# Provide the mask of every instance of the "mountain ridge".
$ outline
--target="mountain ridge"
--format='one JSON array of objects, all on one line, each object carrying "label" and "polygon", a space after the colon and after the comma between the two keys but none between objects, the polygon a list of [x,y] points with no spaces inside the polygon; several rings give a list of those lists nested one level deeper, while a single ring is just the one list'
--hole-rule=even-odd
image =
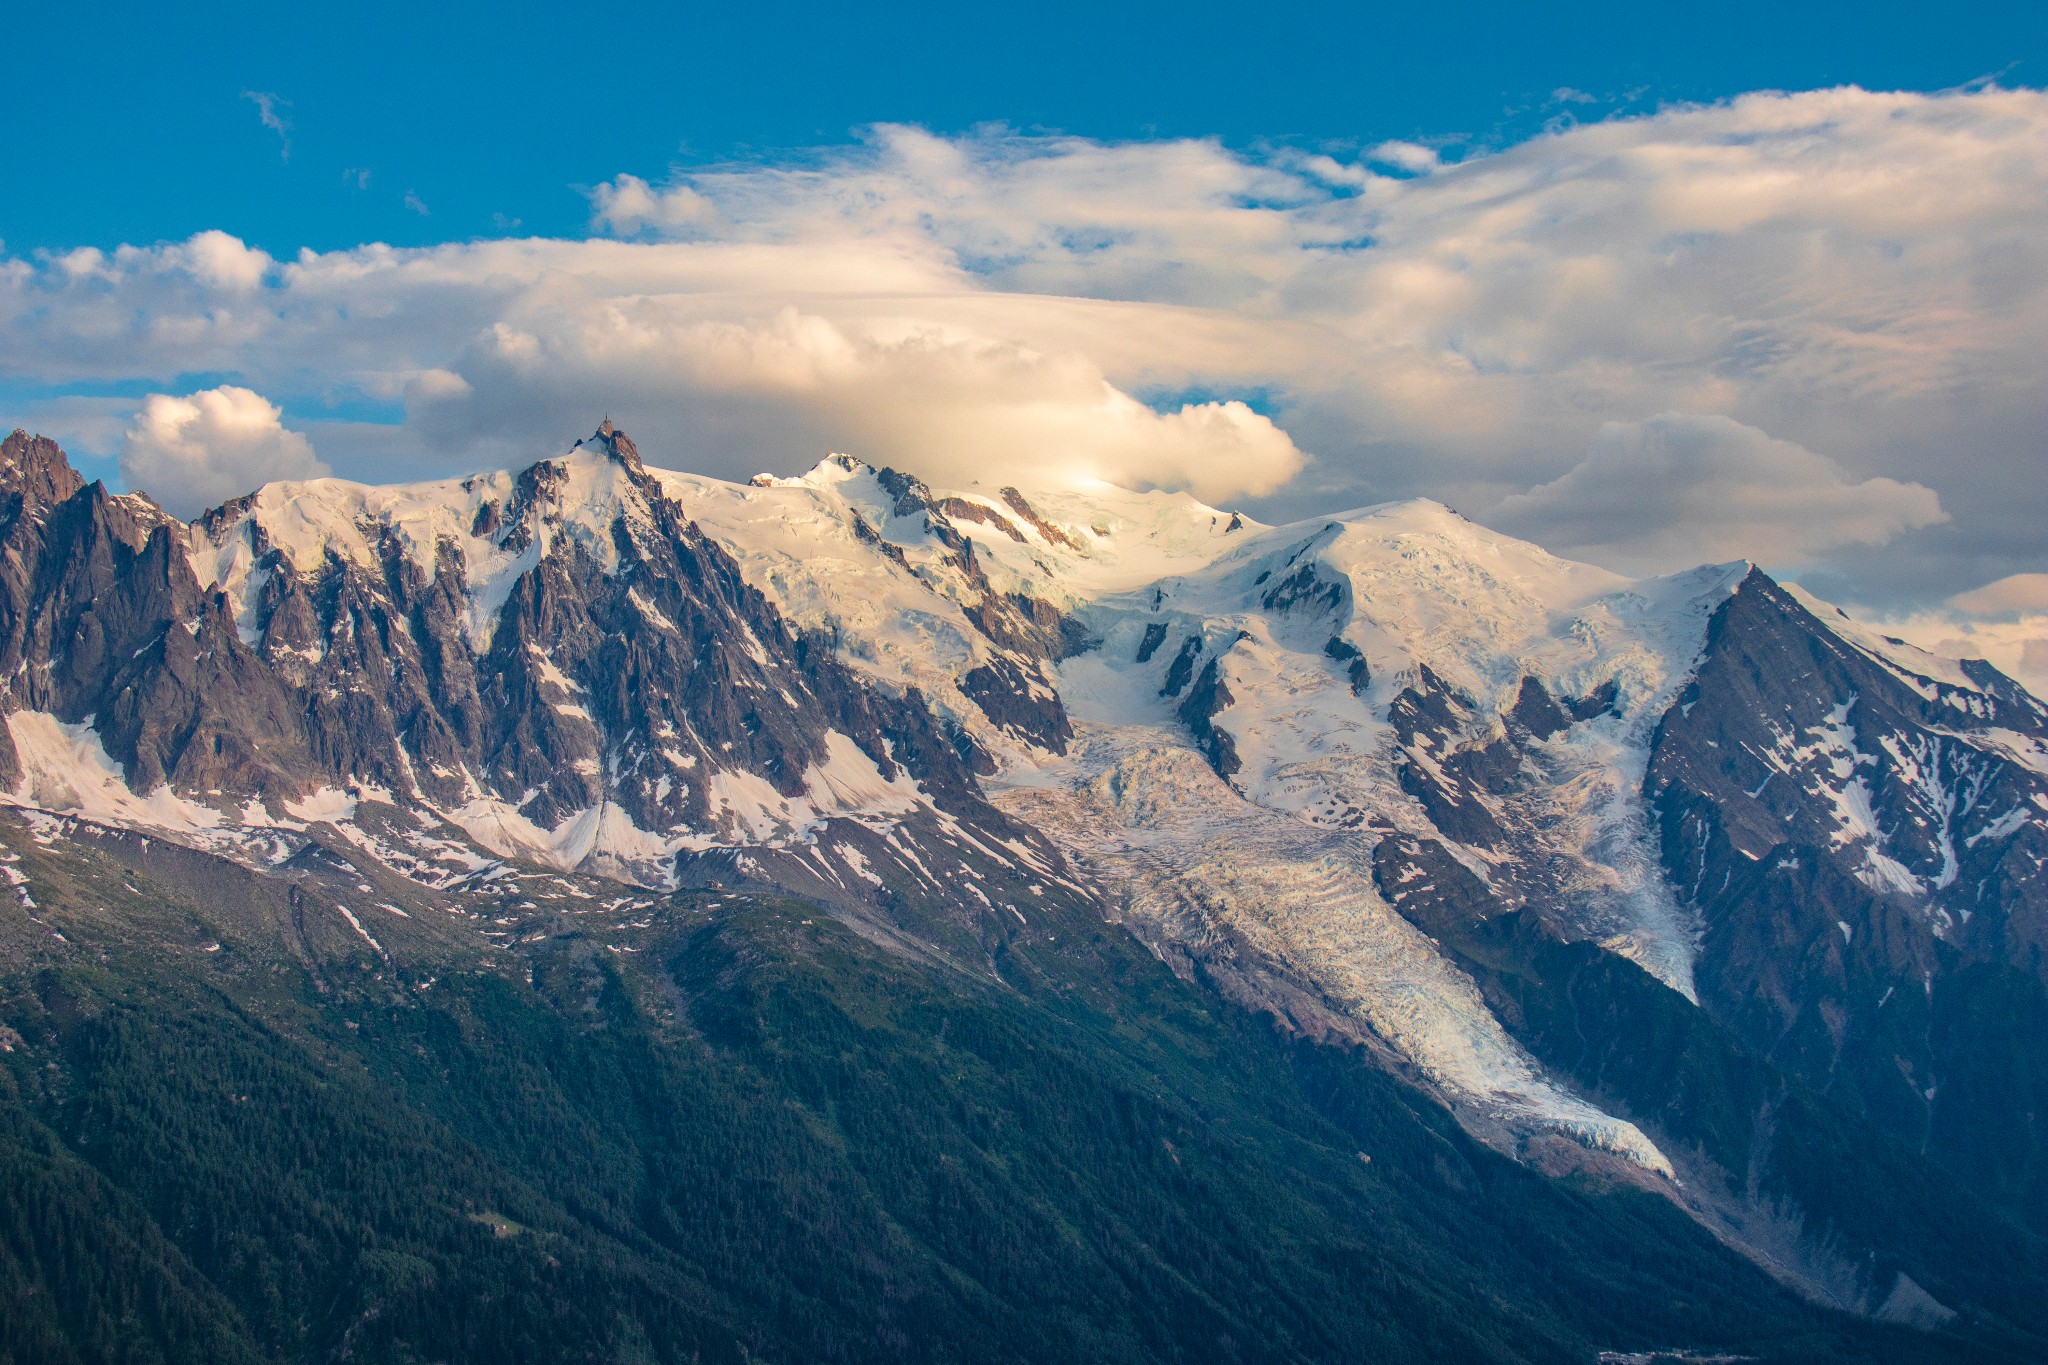
[{"label": "mountain ridge", "polygon": [[[187,523],[78,479],[53,444],[18,433],[0,449],[0,661],[11,668],[0,776],[33,830],[146,832],[293,886],[349,863],[392,897],[449,896],[465,923],[521,918],[506,888],[552,875],[575,901],[796,895],[882,950],[948,973],[1114,997],[1098,978],[1125,932],[1187,984],[1326,1046],[1352,1049],[1443,1103],[1472,1137],[1541,1171],[1656,1191],[1809,1298],[1942,1330],[1962,1311],[2012,1326],[2016,1309],[1920,1210],[1893,1232],[1867,1225],[1770,1125],[1899,1149],[1974,1191],[1966,1221],[2016,1216],[2018,1245],[2048,1229],[2048,1173],[2035,1115],[2048,1087],[2029,1047],[2048,1019],[2040,943],[2048,931],[2048,711],[1988,665],[1944,663],[1850,625],[1745,563],[1638,581],[1558,559],[1422,499],[1269,528],[1186,497],[1109,489],[948,491],[838,455],[799,477],[735,484],[658,470],[611,426],[526,470],[378,489],[334,480],[268,486]],[[1594,1012],[1719,1061],[1709,1094],[1670,1089],[1660,1062],[1619,1085],[1544,1024]],[[1599,982],[1601,1006],[1569,1001],[1570,981]],[[1765,1105],[1702,1127],[1698,1109]],[[385,955],[355,907],[353,936]]]}]

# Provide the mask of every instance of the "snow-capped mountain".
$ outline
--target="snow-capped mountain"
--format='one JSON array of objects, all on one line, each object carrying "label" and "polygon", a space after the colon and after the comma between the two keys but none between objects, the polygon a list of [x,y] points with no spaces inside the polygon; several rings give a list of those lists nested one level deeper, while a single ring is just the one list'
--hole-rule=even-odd
[{"label": "snow-capped mountain", "polygon": [[[1362,1048],[1443,1100],[1473,1134],[1546,1170],[1588,1170],[1662,1191],[1790,1280],[1851,1307],[1940,1317],[1924,1259],[1836,1216],[1827,1190],[1772,1143],[1798,1125],[1776,1085],[1809,1088],[1993,1198],[2048,1216],[2038,1104],[2047,1099],[2048,709],[1983,663],[1944,661],[1875,635],[1744,563],[1634,581],[1493,533],[1430,501],[1393,504],[1272,528],[1180,495],[1108,488],[943,490],[836,455],[801,477],[736,484],[652,468],[609,426],[525,470],[383,489],[330,480],[270,485],[187,523],[78,479],[51,443],[16,432],[0,449],[0,670],[6,674],[0,779],[24,812],[178,841],[288,879],[307,848],[331,848],[421,884],[485,898],[532,869],[648,895],[713,883],[772,887],[823,905],[880,942],[990,975],[1004,954],[1122,925],[1182,974],[1329,1044]],[[1538,967],[1568,950],[1611,976],[1599,1027],[1639,1034],[1648,1072],[1600,1060],[1613,1036],[1560,1043],[1544,1013],[1593,999]],[[1679,1063],[1727,1040],[1774,1080],[1701,1079]]]}]

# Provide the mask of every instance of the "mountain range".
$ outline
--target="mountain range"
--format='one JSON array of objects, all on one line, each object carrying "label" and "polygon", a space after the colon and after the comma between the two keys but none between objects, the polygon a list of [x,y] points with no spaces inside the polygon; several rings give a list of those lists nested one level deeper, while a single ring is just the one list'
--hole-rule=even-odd
[{"label": "mountain range", "polygon": [[423,484],[274,483],[183,523],[146,497],[85,484],[53,442],[17,430],[0,448],[0,1151],[0,1360],[1651,1360],[2032,1360],[2048,1353],[2048,707],[1984,662],[1930,656],[1743,562],[1642,580],[1563,560],[1421,500],[1271,527],[1179,494],[1107,487],[950,489],[836,454],[802,476],[735,483],[655,468],[612,425],[524,469]]}]

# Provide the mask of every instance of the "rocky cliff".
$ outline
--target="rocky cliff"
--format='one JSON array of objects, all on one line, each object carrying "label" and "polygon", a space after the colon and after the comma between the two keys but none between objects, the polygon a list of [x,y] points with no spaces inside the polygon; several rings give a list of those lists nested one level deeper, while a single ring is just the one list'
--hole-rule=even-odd
[{"label": "rocky cliff", "polygon": [[[801,477],[734,484],[656,469],[609,426],[523,469],[386,489],[328,480],[270,485],[183,524],[146,499],[83,484],[52,443],[17,432],[0,447],[0,779],[34,820],[163,840],[289,885],[424,887],[509,945],[530,932],[544,882],[573,904],[647,907],[758,892],[795,897],[908,961],[1034,990],[1110,994],[1127,933],[1192,985],[1328,1046],[1353,1050],[1445,1105],[1473,1138],[1540,1170],[1655,1190],[1809,1296],[1867,1314],[2020,1316],[1970,1244],[2026,1263],[2047,1227],[2048,1058],[2048,710],[1984,663],[1938,660],[1876,635],[1745,564],[1638,581],[1561,560],[1422,501],[1269,528],[1178,495],[1110,490],[941,489],[837,455]],[[1901,1172],[1944,1195],[1946,1215],[1898,1193]]]}]

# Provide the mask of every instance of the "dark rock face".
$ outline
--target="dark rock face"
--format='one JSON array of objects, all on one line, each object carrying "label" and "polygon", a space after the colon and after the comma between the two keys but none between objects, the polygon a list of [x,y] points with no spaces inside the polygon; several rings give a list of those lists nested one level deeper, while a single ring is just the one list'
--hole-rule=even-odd
[{"label": "dark rock face", "polygon": [[1286,612],[1312,607],[1327,611],[1340,611],[1348,600],[1348,584],[1333,578],[1325,578],[1318,571],[1318,563],[1310,562],[1302,565],[1270,586],[1261,599],[1262,606],[1269,611]]},{"label": "dark rock face", "polygon": [[1373,875],[1386,901],[1435,940],[1478,984],[1493,1012],[1538,1059],[1609,1111],[1639,1124],[1677,1164],[1685,1186],[1683,1201],[1699,1220],[1761,1253],[1814,1297],[1852,1311],[1880,1314],[1900,1275],[1932,1288],[1939,1304],[1961,1304],[2024,1321],[2032,1316],[2041,1245],[1969,1176],[1942,1170],[1887,1133],[1884,1119],[1861,1093],[1815,1094],[1791,1066],[1765,1059],[1742,1036],[1623,958],[1589,943],[1564,941],[1533,908],[1513,909],[1437,841],[1393,833],[1375,849]]},{"label": "dark rock face", "polygon": [[1160,697],[1171,698],[1180,695],[1194,675],[1195,661],[1200,657],[1204,647],[1202,639],[1198,633],[1187,638],[1174,658],[1159,693]]},{"label": "dark rock face", "polygon": [[[1660,802],[1668,857],[1694,895],[1714,894],[1704,858],[1725,873],[1724,855],[1756,860],[1783,843],[1821,848],[1852,876],[1920,901],[1942,936],[1978,956],[1994,956],[2038,973],[2043,932],[2048,930],[2048,832],[2031,819],[2013,820],[2048,793],[2048,782],[2001,750],[1995,731],[2041,736],[2048,728],[2041,706],[2013,687],[2002,697],[1900,675],[1843,642],[1761,574],[1753,574],[1714,618],[1699,673],[1659,728],[1646,787]],[[1714,823],[1687,819],[1686,793],[1712,802]]]},{"label": "dark rock face", "polygon": [[[0,529],[0,660],[6,709],[47,711],[69,724],[94,719],[103,744],[138,792],[173,782],[186,789],[239,791],[270,797],[299,794],[309,762],[303,731],[288,692],[240,639],[221,601],[202,593],[173,534],[176,523],[142,499],[113,497],[99,483],[85,487],[52,442],[15,433],[0,449],[0,499],[7,519]],[[21,776],[11,741],[0,759],[11,781]]]},{"label": "dark rock face", "polygon": [[[50,442],[16,436],[6,443],[0,493],[11,513],[0,533],[0,657],[9,709],[45,710],[73,723],[89,718],[138,793],[172,782],[180,791],[290,799],[322,785],[374,784],[405,800],[454,805],[480,792],[503,800],[542,828],[599,805],[615,806],[642,829],[737,830],[706,777],[713,772],[751,774],[784,798],[801,794],[812,771],[834,763],[831,735],[843,735],[886,782],[907,771],[929,795],[976,819],[990,816],[965,765],[920,699],[877,695],[825,652],[802,644],[723,552],[664,498],[625,435],[606,429],[579,459],[604,461],[630,509],[608,527],[609,550],[554,531],[580,509],[563,504],[572,474],[568,461],[542,461],[519,474],[507,499],[483,503],[472,525],[484,547],[443,540],[429,573],[384,526],[373,567],[333,553],[307,573],[268,541],[246,498],[216,511],[200,527],[212,536],[247,533],[261,584],[242,623],[222,593],[201,589],[176,538],[179,526],[145,502],[82,485]],[[484,548],[538,556],[512,585],[481,651],[464,632],[472,562]],[[982,691],[1013,723],[1063,743],[1065,718],[1040,677],[1014,665]]]},{"label": "dark rock face", "polygon": [[[1284,614],[1317,612],[1331,615],[1341,621],[1351,616],[1351,585],[1348,577],[1327,569],[1313,554],[1342,533],[1342,525],[1333,521],[1296,547],[1279,568],[1262,572],[1255,582],[1266,587],[1260,601],[1264,610]],[[1234,516],[1232,530],[1242,525]]]},{"label": "dark rock face", "polygon": [[1697,970],[1701,1003],[1774,1062],[1857,1107],[1899,1138],[1932,1151],[1992,1193],[2048,1218],[2048,1167],[2039,1115],[2048,1111],[2048,994],[2042,951],[2048,935],[2048,833],[2037,813],[2048,808],[2048,781],[2012,756],[2012,737],[2048,737],[2041,705],[1982,664],[1970,675],[1982,692],[1915,675],[1854,648],[1763,575],[1753,573],[1715,615],[1697,675],[1658,727],[1644,787],[1658,819],[1664,864],[1673,882],[1698,908],[1707,929]]},{"label": "dark rock face", "polygon": [[1541,681],[1533,677],[1524,677],[1515,703],[1506,715],[1509,722],[1538,739],[1546,739],[1570,726],[1573,720],[1550,694]]},{"label": "dark rock face", "polygon": [[[874,476],[893,501],[891,516],[916,519],[924,535],[941,548],[939,569],[919,573],[934,590],[959,602],[966,618],[998,649],[997,658],[962,678],[962,689],[994,724],[1033,743],[1062,754],[1073,730],[1044,666],[1093,646],[1076,623],[1050,604],[1022,592],[999,592],[991,583],[970,537],[960,529],[960,522],[989,526],[1013,541],[1029,543],[1019,525],[1030,526],[1049,541],[1072,546],[1070,538],[1043,520],[1016,489],[1004,489],[1003,501],[1022,521],[1014,523],[1000,512],[969,499],[936,496],[921,480],[891,469],[879,469]],[[908,569],[902,550],[858,520],[855,532]]]},{"label": "dark rock face", "polygon": [[1492,848],[1504,842],[1506,835],[1488,797],[1513,785],[1521,759],[1511,744],[1500,738],[1474,743],[1468,738],[1479,718],[1477,707],[1424,665],[1415,684],[1403,690],[1392,703],[1388,715],[1403,756],[1398,769],[1403,789],[1420,802],[1436,827],[1458,842]]},{"label": "dark rock face", "polygon": [[1391,833],[1375,845],[1372,867],[1375,884],[1384,900],[1412,923],[1440,941],[1457,942],[1461,936],[1504,909],[1500,899],[1438,841]]},{"label": "dark rock face", "polygon": [[1612,710],[1616,705],[1619,693],[1618,683],[1610,678],[1585,696],[1566,700],[1561,704],[1575,722],[1588,720]]},{"label": "dark rock face", "polygon": [[962,679],[962,690],[978,705],[992,722],[1045,750],[1063,754],[1072,736],[1072,725],[1049,678],[1040,669],[999,654],[990,662],[969,671]]},{"label": "dark rock face", "polygon": [[1324,652],[1332,659],[1346,666],[1348,680],[1352,694],[1358,697],[1364,696],[1370,686],[1372,677],[1369,662],[1359,648],[1338,636],[1333,635],[1325,646]]},{"label": "dark rock face", "polygon": [[989,526],[1017,543],[1028,543],[1027,538],[1017,526],[1001,514],[978,503],[955,497],[935,498],[931,503],[932,510],[953,522],[969,521]]},{"label": "dark rock face", "polygon": [[30,435],[17,427],[0,445],[0,489],[11,509],[6,515],[9,522],[22,515],[66,501],[83,487],[83,480],[70,466],[61,449],[49,438]]},{"label": "dark rock face", "polygon": [[1050,543],[1074,550],[1080,550],[1082,546],[1064,531],[1048,522],[1036,511],[1021,492],[1013,487],[1005,487],[1000,492],[1000,497],[1005,504]]},{"label": "dark rock face", "polygon": [[1206,661],[1199,675],[1176,710],[1177,716],[1189,729],[1216,772],[1226,779],[1240,771],[1242,765],[1232,736],[1229,731],[1214,724],[1214,718],[1229,707],[1234,699],[1220,673],[1220,657],[1211,657]]}]

